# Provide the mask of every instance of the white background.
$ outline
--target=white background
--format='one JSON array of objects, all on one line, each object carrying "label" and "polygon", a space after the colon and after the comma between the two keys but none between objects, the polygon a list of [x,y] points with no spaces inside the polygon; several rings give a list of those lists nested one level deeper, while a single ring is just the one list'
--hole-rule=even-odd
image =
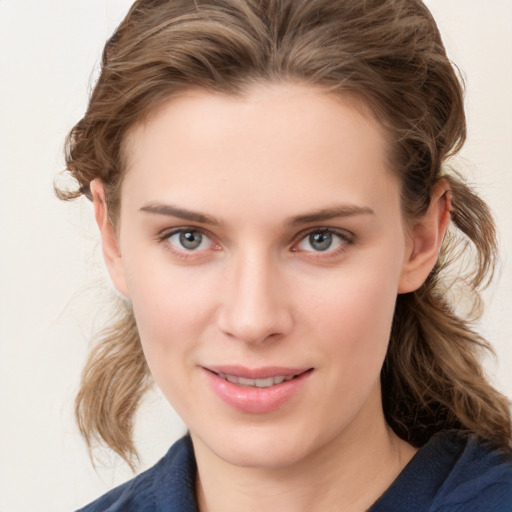
[{"label": "white background", "polygon": [[[63,137],[84,112],[90,83],[95,78],[102,46],[130,5],[130,0],[0,0],[0,512],[51,511],[71,511],[131,476],[129,469],[107,453],[94,471],[73,421],[73,402],[88,343],[109,307],[109,288],[102,265],[89,203],[81,200],[71,204],[60,203],[52,194],[52,180],[63,167]],[[433,0],[427,1],[440,25],[449,53],[466,74],[469,141],[458,163],[478,186],[496,213],[502,242],[502,272],[498,284],[487,295],[488,310],[479,328],[493,341],[499,360],[486,365],[498,388],[512,397],[512,350],[509,340],[512,333],[512,97],[512,0]],[[154,463],[185,429],[158,393],[151,394],[140,412],[136,435],[144,468]]]}]

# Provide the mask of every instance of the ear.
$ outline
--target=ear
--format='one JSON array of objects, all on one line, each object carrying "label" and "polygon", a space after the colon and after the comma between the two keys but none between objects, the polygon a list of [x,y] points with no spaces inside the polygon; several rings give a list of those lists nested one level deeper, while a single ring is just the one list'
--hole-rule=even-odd
[{"label": "ear", "polygon": [[92,196],[96,221],[100,231],[103,254],[107,269],[115,287],[123,296],[127,297],[129,296],[126,284],[124,269],[122,259],[114,226],[112,224],[108,214],[104,185],[101,180],[95,179],[90,184],[90,188]]},{"label": "ear", "polygon": [[450,221],[451,201],[451,191],[447,180],[440,180],[433,188],[431,192],[431,202],[428,210],[424,216],[419,219],[413,221],[410,233],[410,242],[407,249],[406,258],[399,283],[398,293],[408,293],[416,290],[424,283],[438,259],[444,237]]}]

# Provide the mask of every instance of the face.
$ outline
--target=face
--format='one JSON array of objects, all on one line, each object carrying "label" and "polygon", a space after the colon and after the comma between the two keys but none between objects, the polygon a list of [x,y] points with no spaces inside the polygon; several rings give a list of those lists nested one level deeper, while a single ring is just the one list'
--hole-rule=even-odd
[{"label": "face", "polygon": [[379,124],[353,104],[310,87],[290,84],[255,86],[240,97],[193,91],[172,100],[147,121],[133,129],[127,142],[128,166],[122,188],[117,241],[119,253],[109,265],[117,288],[131,299],[145,354],[154,379],[189,428],[195,442],[216,457],[233,464],[258,467],[277,467],[293,464],[337,443],[367,435],[371,425],[382,421],[379,376],[386,351],[397,293],[404,290],[411,247],[400,211],[400,185],[386,165],[386,140]]}]

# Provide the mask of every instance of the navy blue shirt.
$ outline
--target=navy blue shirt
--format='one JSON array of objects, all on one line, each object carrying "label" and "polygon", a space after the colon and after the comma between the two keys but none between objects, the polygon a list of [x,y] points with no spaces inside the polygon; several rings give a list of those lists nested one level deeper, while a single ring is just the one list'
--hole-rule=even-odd
[{"label": "navy blue shirt", "polygon": [[[512,512],[512,459],[500,451],[492,450],[473,436],[468,437],[450,433],[441,433],[436,435],[423,447],[416,454],[388,489],[367,512]],[[186,436],[174,444],[164,458],[151,468],[128,482],[116,488],[78,512],[198,512],[195,496],[196,465],[190,437]]]}]

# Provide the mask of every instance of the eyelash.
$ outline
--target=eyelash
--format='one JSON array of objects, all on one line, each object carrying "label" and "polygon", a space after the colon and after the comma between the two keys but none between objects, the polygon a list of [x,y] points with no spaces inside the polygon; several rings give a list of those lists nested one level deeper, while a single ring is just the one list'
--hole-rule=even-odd
[{"label": "eyelash", "polygon": [[190,233],[198,233],[203,237],[210,241],[210,244],[219,247],[214,241],[212,235],[199,227],[191,226],[185,226],[165,231],[158,235],[158,241],[162,243],[166,249],[174,255],[184,259],[197,258],[198,254],[204,251],[198,251],[182,249],[178,249],[170,242],[170,238],[175,235]]},{"label": "eyelash", "polygon": [[[296,236],[292,242],[291,251],[301,253],[310,253],[308,257],[327,259],[338,256],[345,252],[349,247],[355,243],[355,238],[353,234],[344,230],[327,227],[315,227],[303,231]],[[220,250],[220,246],[215,242],[211,234],[201,228],[193,226],[189,227],[185,226],[165,231],[158,235],[158,241],[165,245],[164,247],[178,257],[185,259],[196,258],[204,249],[199,251],[182,249],[178,249],[170,242],[170,238],[175,235],[190,233],[198,233],[203,237],[209,240],[210,244],[216,247],[214,250]],[[304,250],[299,249],[298,245],[309,237],[316,234],[329,235],[333,235],[338,238],[340,242],[340,246],[334,249],[326,248],[326,251]]]},{"label": "eyelash", "polygon": [[[355,243],[355,238],[353,234],[344,230],[327,227],[316,227],[303,231],[297,235],[291,249],[294,252],[300,252],[309,253],[308,257],[320,258],[323,260],[337,257],[347,251],[349,247]],[[332,249],[329,247],[324,251],[320,250],[316,251],[315,250],[303,251],[297,247],[299,244],[307,240],[307,238],[317,234],[328,235],[333,235],[339,239],[339,247]]]}]

